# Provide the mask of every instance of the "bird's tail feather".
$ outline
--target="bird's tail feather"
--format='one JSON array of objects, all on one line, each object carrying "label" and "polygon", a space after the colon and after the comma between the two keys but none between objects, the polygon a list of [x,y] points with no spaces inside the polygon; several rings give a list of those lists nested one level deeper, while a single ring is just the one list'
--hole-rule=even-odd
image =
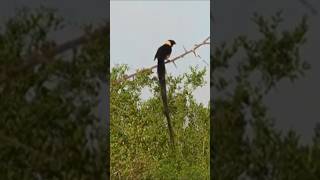
[{"label": "bird's tail feather", "polygon": [[167,99],[166,87],[165,72],[165,64],[164,60],[158,60],[158,75],[162,100],[163,101],[164,113],[166,117],[168,126],[169,134],[170,138],[170,142],[173,148],[174,148],[174,132],[172,127],[171,120],[169,115],[169,111]]}]

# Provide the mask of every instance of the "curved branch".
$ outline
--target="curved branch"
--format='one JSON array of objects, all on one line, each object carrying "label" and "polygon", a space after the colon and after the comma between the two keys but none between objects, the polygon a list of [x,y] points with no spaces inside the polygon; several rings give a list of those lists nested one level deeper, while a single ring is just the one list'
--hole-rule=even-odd
[{"label": "curved branch", "polygon": [[[49,48],[44,51],[35,50],[31,54],[27,56],[22,58],[21,63],[19,66],[0,66],[0,81],[6,80],[7,78],[11,78],[16,75],[29,69],[34,67],[38,64],[41,64],[50,63],[54,61],[54,57],[69,50],[76,48],[88,42],[93,39],[108,35],[110,31],[110,23],[107,22],[106,25],[102,26],[103,27],[98,28],[92,32],[88,33],[86,33],[74,39],[65,42],[59,45],[49,47]],[[110,42],[105,42],[108,43]]]},{"label": "curved branch", "polygon": [[13,73],[19,72],[33,67],[37,64],[42,63],[49,63],[54,60],[53,56],[54,57],[65,52],[69,50],[77,47],[88,42],[90,39],[101,37],[99,36],[104,35],[109,32],[110,28],[109,29],[110,25],[108,22],[106,25],[100,28],[99,28],[88,34],[86,33],[79,37],[65,42],[59,45],[52,47],[48,49],[44,52],[39,52],[35,51],[30,55],[24,58],[23,58],[22,62],[23,64],[13,69]]},{"label": "curved branch", "polygon": [[[180,59],[189,54],[192,53],[197,57],[199,56],[196,54],[196,50],[202,46],[206,45],[210,45],[209,38],[210,40],[210,36],[203,41],[199,44],[195,44],[193,48],[189,50],[188,50],[184,48],[185,52],[173,58],[166,61],[165,64],[169,63],[173,63],[179,59]],[[146,71],[151,71],[157,67],[157,65],[154,65],[154,66],[147,68],[145,68],[134,73],[129,75],[124,76],[122,79],[118,80],[116,80],[116,83],[120,83],[126,80],[134,77],[139,73]]]}]

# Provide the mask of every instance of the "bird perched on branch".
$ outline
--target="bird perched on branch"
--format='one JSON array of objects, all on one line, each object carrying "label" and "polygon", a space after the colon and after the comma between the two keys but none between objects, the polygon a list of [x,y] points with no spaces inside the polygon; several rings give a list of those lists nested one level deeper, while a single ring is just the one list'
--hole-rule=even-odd
[{"label": "bird perched on branch", "polygon": [[160,87],[160,91],[163,103],[164,111],[165,116],[166,116],[168,127],[169,132],[170,140],[172,147],[174,147],[174,134],[169,113],[168,103],[167,98],[166,87],[165,72],[166,74],[165,65],[165,60],[167,60],[170,56],[172,51],[172,47],[176,44],[174,40],[168,40],[160,47],[159,47],[155,55],[154,60],[157,59],[158,61],[157,70]]}]

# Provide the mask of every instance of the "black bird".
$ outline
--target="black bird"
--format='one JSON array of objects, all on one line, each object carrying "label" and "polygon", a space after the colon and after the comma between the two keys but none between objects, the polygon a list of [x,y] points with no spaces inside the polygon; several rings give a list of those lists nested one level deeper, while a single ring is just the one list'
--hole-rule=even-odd
[{"label": "black bird", "polygon": [[161,95],[163,103],[164,111],[164,113],[166,117],[168,125],[170,139],[172,147],[174,147],[174,134],[172,126],[171,121],[169,114],[169,110],[168,106],[166,89],[165,72],[166,74],[165,65],[165,60],[167,60],[170,56],[172,51],[172,47],[176,44],[174,40],[168,40],[160,47],[158,49],[154,58],[154,60],[157,59],[158,61],[157,70],[160,87]]}]

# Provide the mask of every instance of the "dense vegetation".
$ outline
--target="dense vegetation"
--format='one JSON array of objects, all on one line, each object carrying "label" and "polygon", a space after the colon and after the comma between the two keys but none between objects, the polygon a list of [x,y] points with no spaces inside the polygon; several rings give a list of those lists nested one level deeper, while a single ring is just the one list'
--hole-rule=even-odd
[{"label": "dense vegetation", "polygon": [[[211,76],[212,98],[210,130],[211,134],[209,150],[209,110],[207,106],[196,102],[192,94],[194,88],[204,85],[203,76],[206,70],[192,69],[183,75],[175,77],[168,75],[168,95],[177,144],[175,151],[169,149],[167,132],[157,81],[147,73],[140,74],[133,80],[117,83],[113,82],[127,73],[128,67],[120,66],[111,70],[111,85],[110,89],[111,101],[110,113],[111,123],[111,177],[115,179],[209,179],[209,172],[213,179],[318,179],[320,175],[320,126],[315,126],[312,144],[301,145],[298,134],[293,131],[281,132],[275,128],[273,119],[263,101],[264,97],[283,80],[297,80],[311,67],[300,58],[300,48],[306,41],[305,37],[308,29],[305,17],[293,29],[281,31],[281,13],[269,19],[256,15],[253,19],[260,34],[258,39],[251,39],[245,36],[239,36],[231,44],[215,45],[211,59]],[[58,45],[50,38],[50,34],[61,30],[65,27],[64,20],[48,9],[41,8],[33,11],[23,10],[0,26],[0,179],[106,179],[105,175],[109,168],[106,164],[106,153],[105,129],[92,111],[99,101],[98,95],[102,76],[108,73],[109,45],[109,32],[97,38],[93,38],[79,47],[74,47],[62,56],[54,56],[52,50]],[[143,88],[149,88],[153,94],[146,100],[141,100],[140,95]],[[86,28],[86,33],[91,37],[90,28]],[[211,165],[209,170],[209,153]]]},{"label": "dense vegetation", "polygon": [[292,180],[307,179],[319,179],[320,175],[320,125],[316,126],[312,144],[303,145],[299,140],[299,135],[292,130],[284,133],[275,127],[274,121],[262,99],[282,81],[289,80],[293,82],[304,75],[305,71],[311,66],[300,57],[301,46],[306,42],[306,34],[308,29],[306,16],[296,24],[295,28],[288,30],[281,30],[282,17],[280,12],[269,19],[255,14],[253,20],[260,34],[256,40],[245,36],[239,36],[229,46],[225,44],[219,45],[214,49],[211,59],[211,85],[213,93],[212,100],[214,106],[211,110],[211,177],[216,180],[235,179],[288,179]]},{"label": "dense vegetation", "polygon": [[[110,117],[111,123],[111,179],[209,179],[209,111],[208,107],[200,103],[196,102],[192,94],[193,90],[205,83],[203,79],[206,69],[200,70],[193,68],[188,72],[180,76],[174,77],[168,75],[167,80],[169,107],[173,123],[176,145],[175,151],[170,148],[166,121],[163,112],[162,102],[160,96],[158,82],[156,78],[150,78],[148,72],[141,73],[133,80],[118,83],[114,80],[121,79],[126,73],[129,67],[125,66],[120,66],[112,69],[111,76],[111,82],[115,82],[111,85]],[[141,100],[141,92],[144,88],[148,88],[152,93],[151,97],[146,100]]]},{"label": "dense vegetation", "polygon": [[[17,12],[16,16],[9,19],[1,25],[0,38],[0,179],[99,179],[106,178],[106,155],[105,128],[102,129],[101,123],[91,110],[99,102],[98,95],[102,81],[98,79],[108,71],[107,59],[109,55],[108,32],[104,31],[105,36],[94,38],[78,47],[72,47],[73,51],[67,51],[61,56],[54,56],[59,45],[49,36],[60,31],[67,25],[62,18],[57,16],[54,10],[44,8],[32,10],[24,9]],[[87,28],[86,32],[90,38],[91,31]]]}]

